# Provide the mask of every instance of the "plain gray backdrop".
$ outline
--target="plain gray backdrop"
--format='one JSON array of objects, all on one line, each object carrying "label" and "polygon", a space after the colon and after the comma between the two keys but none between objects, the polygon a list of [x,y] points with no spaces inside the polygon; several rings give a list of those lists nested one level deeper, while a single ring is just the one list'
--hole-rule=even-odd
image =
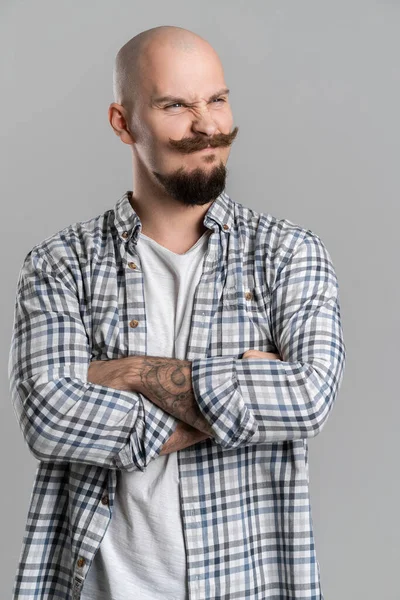
[{"label": "plain gray backdrop", "polygon": [[310,1],[203,1],[191,4],[182,0],[144,2],[126,1],[102,2],[2,0],[0,7],[1,107],[1,250],[3,270],[0,359],[2,394],[0,444],[1,476],[0,514],[1,534],[0,597],[10,599],[22,541],[37,462],[25,444],[11,405],[7,371],[17,278],[23,259],[34,245],[69,224],[95,216],[114,206],[117,199],[132,185],[131,151],[112,131],[106,114],[112,101],[112,65],[119,47],[139,32],[162,24],[186,27],[206,38],[219,54],[224,66],[238,136],[231,147],[226,190],[232,199],[254,209],[288,219],[319,234],[329,250],[338,276],[347,362],[341,390],[322,434],[310,440],[310,487],[316,548],[325,600],[399,600],[399,403],[397,376],[399,372],[399,212],[400,2],[360,0]]}]

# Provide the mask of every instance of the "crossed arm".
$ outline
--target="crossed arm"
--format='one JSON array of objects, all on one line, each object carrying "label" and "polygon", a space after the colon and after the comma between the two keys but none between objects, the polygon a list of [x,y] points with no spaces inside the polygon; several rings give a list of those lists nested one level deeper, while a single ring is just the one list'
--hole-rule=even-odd
[{"label": "crossed arm", "polygon": [[[90,363],[88,371],[88,381],[126,391],[138,392],[146,396],[149,400],[175,417],[180,420],[176,429],[163,446],[160,455],[167,454],[187,447],[212,436],[212,429],[200,411],[194,395],[191,376],[191,361],[165,357],[141,356],[130,356],[124,358],[105,361],[94,361]],[[256,356],[272,359],[280,359],[279,355],[273,353],[250,350],[244,353],[243,358],[249,358]]]},{"label": "crossed arm", "polygon": [[[35,247],[26,257],[18,280],[13,332],[9,358],[10,391],[16,415],[28,446],[37,460],[56,462],[76,462],[115,469],[144,470],[149,462],[160,453],[171,452],[210,437],[223,449],[310,437],[318,434],[326,422],[336,397],[344,370],[345,352],[340,316],[337,279],[327,250],[317,236],[308,233],[295,247],[285,261],[279,259],[277,272],[267,297],[271,338],[282,360],[263,360],[270,354],[252,350],[245,353],[262,359],[248,361],[225,355],[195,358],[190,361],[159,357],[135,356],[90,362],[90,340],[82,318],[82,273],[59,243],[49,249]],[[109,284],[111,292],[115,281],[111,276]]]}]

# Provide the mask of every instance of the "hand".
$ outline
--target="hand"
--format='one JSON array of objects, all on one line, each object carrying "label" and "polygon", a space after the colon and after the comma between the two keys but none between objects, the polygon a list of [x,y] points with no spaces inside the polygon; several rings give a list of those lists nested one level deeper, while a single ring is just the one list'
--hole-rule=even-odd
[{"label": "hand", "polygon": [[253,358],[264,358],[280,360],[282,361],[282,359],[279,354],[277,354],[269,352],[265,352],[253,349],[247,351],[243,354],[242,359]]},{"label": "hand", "polygon": [[167,454],[183,449],[211,437],[211,435],[202,432],[179,420],[175,431],[165,443],[162,448],[160,455]]}]

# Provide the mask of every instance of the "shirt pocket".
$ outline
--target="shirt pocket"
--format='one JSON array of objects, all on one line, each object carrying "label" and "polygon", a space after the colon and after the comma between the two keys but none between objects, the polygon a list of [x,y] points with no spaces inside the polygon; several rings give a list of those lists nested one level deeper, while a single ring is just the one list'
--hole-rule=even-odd
[{"label": "shirt pocket", "polygon": [[270,305],[270,294],[267,284],[255,285],[243,283],[243,289],[239,289],[238,285],[231,278],[224,287],[221,296],[221,302],[224,308],[238,309],[243,308],[250,315],[258,316],[260,318],[267,319]]},{"label": "shirt pocket", "polygon": [[238,308],[240,303],[240,299],[237,288],[235,284],[231,285],[228,285],[224,287],[221,298],[221,302],[224,308]]},{"label": "shirt pocket", "polygon": [[270,306],[270,295],[269,288],[266,283],[261,285],[250,288],[246,291],[244,291],[244,296],[246,300],[246,306],[248,311],[252,314],[259,317],[259,318],[268,319],[269,310]]},{"label": "shirt pocket", "polygon": [[229,325],[229,333],[225,332],[226,336],[232,335],[236,340],[235,326],[240,324],[241,332],[241,339],[238,340],[245,350],[250,348],[268,352],[277,352],[271,336],[270,321],[269,315],[270,299],[269,287],[265,284],[259,285],[246,285],[246,281],[241,289],[234,283],[225,286],[221,298],[222,309],[224,317],[224,323]]}]

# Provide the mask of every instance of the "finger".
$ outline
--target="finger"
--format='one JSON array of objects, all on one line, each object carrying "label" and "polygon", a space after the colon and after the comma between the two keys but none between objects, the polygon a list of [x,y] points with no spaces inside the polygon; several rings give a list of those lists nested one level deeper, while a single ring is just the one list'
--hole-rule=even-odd
[{"label": "finger", "polygon": [[275,360],[282,360],[279,354],[274,353],[270,352],[264,352],[256,350],[248,350],[250,351],[246,351],[243,355],[242,358],[263,358]]}]

